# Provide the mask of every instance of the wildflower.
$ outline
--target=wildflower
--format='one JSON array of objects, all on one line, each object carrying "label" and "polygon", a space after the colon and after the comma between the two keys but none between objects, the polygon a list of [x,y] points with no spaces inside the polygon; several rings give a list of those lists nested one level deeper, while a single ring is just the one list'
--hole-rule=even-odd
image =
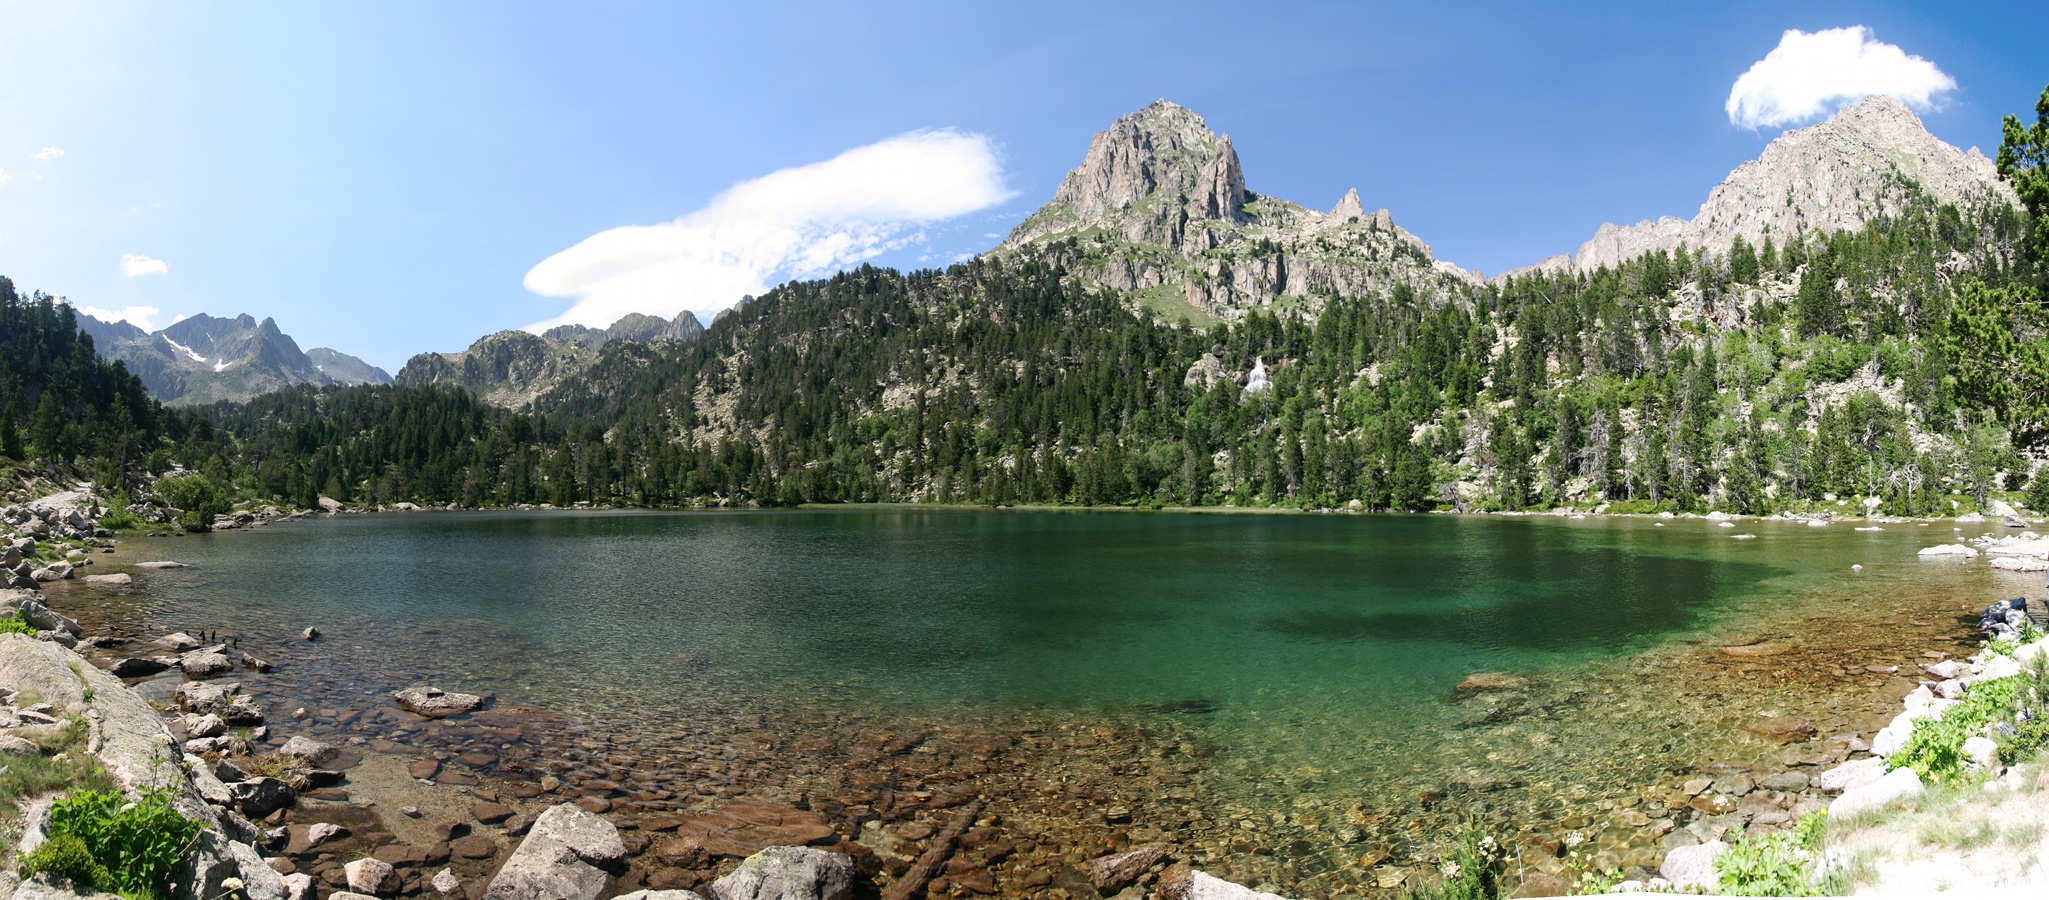
[{"label": "wildflower", "polygon": [[241,879],[234,877],[223,878],[221,885],[224,890],[230,892],[236,892],[240,891],[245,887],[244,883]]},{"label": "wildflower", "polygon": [[1447,860],[1441,865],[1440,870],[1446,879],[1451,880],[1457,879],[1461,873],[1461,866],[1454,860]]}]

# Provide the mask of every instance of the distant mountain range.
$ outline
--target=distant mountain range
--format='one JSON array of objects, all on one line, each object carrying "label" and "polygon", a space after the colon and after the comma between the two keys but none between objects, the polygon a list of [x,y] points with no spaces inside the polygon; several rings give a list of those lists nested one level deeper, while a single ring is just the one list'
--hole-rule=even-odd
[{"label": "distant mountain range", "polygon": [[692,340],[704,332],[704,325],[688,310],[669,320],[637,313],[627,315],[607,329],[596,329],[580,325],[561,325],[538,335],[522,331],[503,331],[484,336],[465,351],[454,353],[421,353],[409,360],[396,377],[399,384],[442,384],[462,386],[492,405],[515,409],[528,408],[538,396],[586,372],[600,359],[600,350],[613,340],[639,343]]},{"label": "distant mountain range", "polygon": [[107,322],[82,313],[77,315],[80,329],[91,336],[100,355],[121,361],[144,382],[151,394],[168,405],[201,405],[223,400],[239,402],[295,384],[389,384],[390,374],[356,357],[323,347],[305,352],[268,317],[259,321],[246,313],[229,319],[198,314],[151,333],[125,321]]}]

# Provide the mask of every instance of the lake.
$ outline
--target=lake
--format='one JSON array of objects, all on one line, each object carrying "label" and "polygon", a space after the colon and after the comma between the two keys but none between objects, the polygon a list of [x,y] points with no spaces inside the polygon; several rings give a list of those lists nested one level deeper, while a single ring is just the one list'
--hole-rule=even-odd
[{"label": "lake", "polygon": [[[1916,549],[1952,537],[1951,525],[1890,524],[1877,533],[1783,523],[1544,517],[1112,513],[862,508],[752,512],[419,513],[325,518],[215,535],[129,541],[122,559],[174,558],[193,567],[142,574],[149,596],[127,614],[179,627],[231,629],[286,664],[264,685],[286,702],[338,709],[418,681],[494,695],[497,706],[531,705],[576,724],[565,732],[664,748],[691,760],[736,752],[755,761],[717,776],[774,795],[858,792],[861,742],[976,728],[1003,748],[982,772],[923,780],[1008,797],[1036,832],[1077,840],[1118,827],[1197,847],[1215,870],[1296,890],[1333,890],[1372,876],[1367,863],[1419,856],[1457,822],[1500,821],[1533,835],[1582,830],[1616,863],[1644,864],[1656,836],[1600,817],[1624,798],[1662,799],[1654,786],[1717,758],[1776,766],[1782,748],[1743,737],[1744,720],[1797,711],[1826,731],[1862,731],[1901,682],[1862,669],[1956,643],[1959,609],[2040,585],[1975,564],[1921,564]],[[1793,640],[1801,653],[1736,666],[1714,646],[1772,637]],[[1519,690],[1456,694],[1461,679],[1476,672],[1515,673]],[[1057,769],[1062,783],[1094,785],[1089,791],[1032,792]],[[329,637],[311,646],[290,639],[311,624]],[[1102,808],[1137,810],[1128,826]]]}]

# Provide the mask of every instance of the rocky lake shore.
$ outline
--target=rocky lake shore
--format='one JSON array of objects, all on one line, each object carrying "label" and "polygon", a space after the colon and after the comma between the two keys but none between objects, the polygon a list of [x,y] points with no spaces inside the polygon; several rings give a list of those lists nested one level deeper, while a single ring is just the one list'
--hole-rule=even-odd
[{"label": "rocky lake shore", "polygon": [[[1716,843],[1734,829],[1778,829],[1830,801],[1819,774],[1865,755],[1929,666],[1976,651],[1975,606],[1939,592],[1896,597],[1867,617],[1771,617],[1738,634],[1660,647],[1562,679],[1539,673],[1477,673],[1443,701],[1459,711],[1466,755],[1359,786],[1308,770],[1261,778],[1242,749],[1211,741],[1200,708],[927,716],[858,711],[757,696],[703,695],[669,721],[615,721],[499,697],[464,710],[463,682],[407,660],[380,660],[377,634],[243,633],[233,623],[170,622],[148,588],[152,562],[124,551],[99,557],[131,582],[51,579],[45,598],[15,597],[76,618],[84,657],[163,710],[150,721],[186,760],[195,791],[210,773],[269,871],[321,895],[372,884],[382,896],[514,896],[488,893],[546,815],[616,830],[620,853],[584,861],[605,896],[639,890],[720,890],[770,847],[809,846],[845,863],[848,889],[892,896],[1252,896],[1252,888],[1303,898],[1397,893],[1435,877],[1440,855],[1463,827],[1485,828],[1508,850],[1511,879],[1525,896],[1565,890],[1587,871],[1647,881],[1677,849]],[[352,872],[364,858],[390,867],[388,875],[352,880]],[[395,696],[430,681],[448,691],[440,696]],[[415,654],[461,634],[408,644]]]}]

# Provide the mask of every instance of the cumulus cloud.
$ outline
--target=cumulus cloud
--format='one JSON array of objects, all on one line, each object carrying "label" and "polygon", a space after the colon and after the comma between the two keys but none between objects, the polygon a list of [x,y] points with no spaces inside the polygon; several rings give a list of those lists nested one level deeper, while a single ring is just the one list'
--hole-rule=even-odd
[{"label": "cumulus cloud", "polygon": [[545,296],[572,297],[577,301],[560,316],[528,327],[537,332],[563,323],[605,327],[631,311],[671,318],[682,310],[717,311],[734,305],[742,295],[761,293],[778,280],[822,275],[923,240],[922,226],[990,207],[1009,198],[996,152],[986,137],[947,130],[914,132],[850,150],[825,161],[781,170],[732,186],[703,208],[664,224],[620,227],[603,231],[542,261],[525,276],[525,288]]},{"label": "cumulus cloud", "polygon": [[59,147],[51,146],[43,148],[34,155],[36,159],[44,161],[65,156],[65,151]]},{"label": "cumulus cloud", "polygon": [[1778,46],[1736,80],[1724,107],[1732,123],[1745,128],[1775,127],[1817,118],[1829,112],[1838,101],[1855,101],[1874,94],[1890,95],[1917,109],[1930,109],[1938,95],[1956,88],[1956,81],[1927,59],[1907,54],[1897,46],[1877,41],[1864,25],[1810,32],[1785,30]]},{"label": "cumulus cloud", "polygon": [[135,305],[118,310],[107,310],[91,306],[76,307],[78,312],[106,322],[126,321],[146,331],[155,331],[156,327],[153,323],[154,317],[160,314],[161,310],[155,307]]},{"label": "cumulus cloud", "polygon": [[125,277],[132,278],[153,274],[163,275],[168,273],[168,265],[164,261],[144,255],[128,253],[121,256],[120,267]]}]

